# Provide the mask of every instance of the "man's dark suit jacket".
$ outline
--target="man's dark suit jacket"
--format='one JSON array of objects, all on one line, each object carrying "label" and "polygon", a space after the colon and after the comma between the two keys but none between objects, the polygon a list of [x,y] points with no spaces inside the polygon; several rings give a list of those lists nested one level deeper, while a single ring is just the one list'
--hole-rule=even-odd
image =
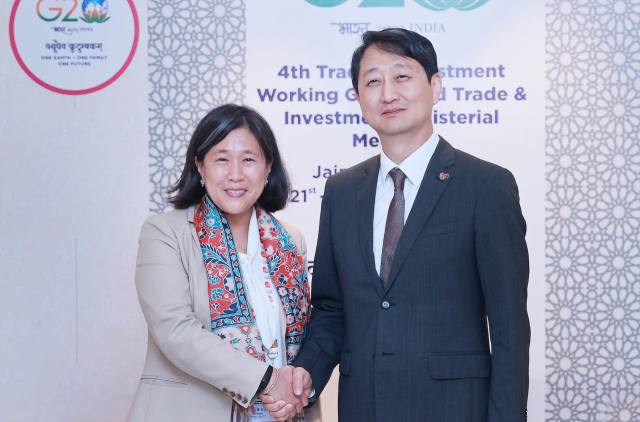
[{"label": "man's dark suit jacket", "polygon": [[329,178],[324,193],[314,267],[311,320],[305,341],[295,364],[310,372],[317,395],[326,386],[335,365],[339,363],[339,419],[345,422],[484,422],[524,422],[527,404],[530,330],[526,306],[529,265],[525,239],[526,225],[520,209],[517,185],[510,171],[456,150],[442,138],[429,164],[399,241],[386,288],[382,286],[375,268],[373,250],[373,218],[379,160],[377,156]]}]

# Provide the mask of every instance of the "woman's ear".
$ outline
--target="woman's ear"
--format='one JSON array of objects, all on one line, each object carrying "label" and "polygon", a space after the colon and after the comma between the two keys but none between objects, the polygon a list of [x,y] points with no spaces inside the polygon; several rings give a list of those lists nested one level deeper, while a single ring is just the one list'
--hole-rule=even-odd
[{"label": "woman's ear", "polygon": [[202,177],[202,169],[203,163],[200,161],[199,161],[197,157],[194,157],[194,161],[198,171],[201,177]]}]

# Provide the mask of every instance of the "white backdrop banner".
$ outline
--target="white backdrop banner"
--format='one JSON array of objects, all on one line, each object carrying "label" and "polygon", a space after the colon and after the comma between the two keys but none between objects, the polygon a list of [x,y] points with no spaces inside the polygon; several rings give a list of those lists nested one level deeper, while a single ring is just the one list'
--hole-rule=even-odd
[{"label": "white backdrop banner", "polygon": [[[148,213],[168,210],[164,195],[181,172],[187,143],[200,117],[222,103],[245,103],[258,109],[274,128],[295,186],[291,204],[279,215],[305,232],[311,261],[315,251],[320,205],[327,177],[381,152],[379,138],[363,119],[352,90],[349,72],[351,55],[364,31],[400,26],[421,33],[434,43],[444,84],[443,96],[434,111],[435,130],[455,147],[512,170],[519,185],[522,208],[527,222],[531,269],[528,306],[532,328],[529,421],[640,421],[640,236],[640,137],[640,0],[414,0],[65,0],[6,0],[0,18],[4,33],[0,40],[0,146],[0,334],[0,421],[125,420],[143,366],[147,332],[135,292],[133,277],[139,228]],[[323,394],[326,422],[335,420],[336,380]]]}]

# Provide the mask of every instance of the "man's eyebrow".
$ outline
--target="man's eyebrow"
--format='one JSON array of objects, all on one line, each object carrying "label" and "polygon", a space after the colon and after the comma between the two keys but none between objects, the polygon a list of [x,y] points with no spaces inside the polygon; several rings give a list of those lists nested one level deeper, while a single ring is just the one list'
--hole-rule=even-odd
[{"label": "man's eyebrow", "polygon": [[379,70],[379,68],[375,67],[373,68],[371,68],[364,72],[362,76],[365,76],[371,73],[375,72]]}]

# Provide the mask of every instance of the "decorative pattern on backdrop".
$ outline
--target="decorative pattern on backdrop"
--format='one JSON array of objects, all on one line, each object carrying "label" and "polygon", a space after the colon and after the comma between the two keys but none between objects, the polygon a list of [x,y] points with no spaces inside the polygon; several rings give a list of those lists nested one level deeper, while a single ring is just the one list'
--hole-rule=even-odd
[{"label": "decorative pattern on backdrop", "polygon": [[151,0],[148,4],[149,45],[149,79],[151,91],[149,97],[150,168],[151,196],[151,211],[158,213],[170,209],[165,200],[166,190],[179,178],[184,162],[184,158],[190,137],[198,121],[212,108],[225,103],[243,103],[245,84],[245,0]]},{"label": "decorative pattern on backdrop", "polygon": [[546,311],[547,421],[639,421],[640,417],[640,141],[638,134],[640,119],[640,3],[636,0],[621,1],[607,0],[547,0],[547,12],[546,175],[547,183],[546,206]]}]

